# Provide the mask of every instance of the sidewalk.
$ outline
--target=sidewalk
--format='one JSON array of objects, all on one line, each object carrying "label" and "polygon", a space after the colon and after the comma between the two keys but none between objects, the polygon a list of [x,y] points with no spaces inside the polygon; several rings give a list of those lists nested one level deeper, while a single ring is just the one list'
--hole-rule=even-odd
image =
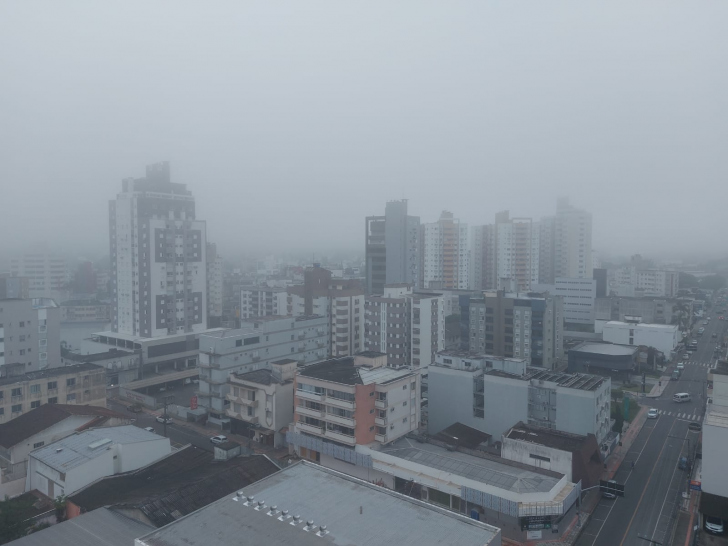
[{"label": "sidewalk", "polygon": [[651,389],[650,393],[646,394],[646,397],[651,398],[656,398],[660,397],[669,383],[671,377],[667,376],[663,376],[659,379],[658,383],[654,384],[652,389]]}]

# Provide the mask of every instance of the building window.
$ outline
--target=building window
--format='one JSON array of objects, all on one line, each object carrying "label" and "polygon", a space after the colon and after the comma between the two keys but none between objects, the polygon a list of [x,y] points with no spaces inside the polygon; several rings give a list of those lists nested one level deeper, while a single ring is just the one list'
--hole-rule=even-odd
[{"label": "building window", "polygon": [[22,404],[16,404],[18,405],[13,405],[11,408],[11,412],[14,413],[18,413],[22,412]]},{"label": "building window", "polygon": [[31,409],[34,409],[40,407],[41,403],[40,400],[36,400],[38,401],[32,401],[31,404]]},{"label": "building window", "polygon": [[43,446],[45,442],[43,441],[32,444],[34,445],[33,446],[33,449],[36,449]]},{"label": "building window", "polygon": [[75,401],[76,399],[76,394],[74,393],[67,395],[66,400],[67,402],[71,401]]},{"label": "building window", "polygon": [[49,390],[53,389],[57,389],[57,381],[50,381],[52,382],[48,382],[47,387]]},{"label": "building window", "polygon": [[76,380],[75,378],[68,378],[66,381],[66,385],[67,387],[71,386],[75,386]]},{"label": "building window", "polygon": [[52,397],[48,399],[48,403],[51,404],[56,404],[57,402],[57,397]]},{"label": "building window", "polygon": [[41,388],[40,384],[30,385],[30,393],[32,394],[36,394],[41,392]]},{"label": "building window", "polygon": [[538,461],[550,462],[550,458],[541,456],[540,455],[530,454],[529,453],[529,457],[533,459],[540,460]]}]

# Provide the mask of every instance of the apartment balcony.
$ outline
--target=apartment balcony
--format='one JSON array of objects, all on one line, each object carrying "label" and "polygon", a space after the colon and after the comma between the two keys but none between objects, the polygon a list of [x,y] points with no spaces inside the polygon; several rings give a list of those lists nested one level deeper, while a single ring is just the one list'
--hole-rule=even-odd
[{"label": "apartment balcony", "polygon": [[325,430],[325,437],[338,442],[353,446],[356,445],[356,437],[347,435],[329,430]]},{"label": "apartment balcony", "polygon": [[326,397],[326,404],[335,407],[351,410],[355,410],[355,402],[351,401],[343,400],[330,397]]},{"label": "apartment balcony", "polygon": [[376,417],[375,420],[375,424],[379,426],[386,426],[387,424],[387,422],[385,418]]},{"label": "apartment balcony", "polygon": [[324,436],[324,428],[320,426],[315,426],[307,424],[299,421],[296,425],[297,429],[301,431],[309,434],[313,434],[319,436]]},{"label": "apartment balcony", "polygon": [[375,434],[375,440],[381,443],[387,443],[387,435]]},{"label": "apartment balcony", "polygon": [[249,416],[246,414],[241,413],[237,413],[231,409],[227,409],[225,412],[228,417],[236,418],[236,419],[244,421],[251,424],[258,424],[259,420],[259,416]]},{"label": "apartment balcony", "polygon": [[297,339],[303,339],[307,336],[305,336],[305,332],[300,332],[297,337],[299,338]]},{"label": "apartment balcony", "polygon": [[49,396],[57,395],[58,394],[58,390],[57,388],[55,389],[48,389],[47,394]]},{"label": "apartment balcony", "polygon": [[297,414],[301,415],[320,419],[325,415],[324,411],[320,410],[311,409],[304,406],[296,406],[295,411]]},{"label": "apartment balcony", "polygon": [[302,399],[310,400],[320,402],[323,400],[324,396],[322,395],[312,393],[305,391],[300,390],[296,390],[295,396]]},{"label": "apartment balcony", "polygon": [[388,405],[388,403],[386,399],[379,399],[375,400],[375,407],[381,409],[386,409]]},{"label": "apartment balcony", "polygon": [[354,418],[349,418],[340,416],[333,414],[329,413],[324,417],[327,421],[349,427],[354,428],[356,423]]},{"label": "apartment balcony", "polygon": [[[243,405],[247,407],[254,407],[254,408],[258,406],[258,400],[250,400],[245,398],[237,397],[229,393],[226,395],[226,399],[234,403],[239,403],[237,404]],[[212,392],[212,396],[220,396],[220,394]]]}]

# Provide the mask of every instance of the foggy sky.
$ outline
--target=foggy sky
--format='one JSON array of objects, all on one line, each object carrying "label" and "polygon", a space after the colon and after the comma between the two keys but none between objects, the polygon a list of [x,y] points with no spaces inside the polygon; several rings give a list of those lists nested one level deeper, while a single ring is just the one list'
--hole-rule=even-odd
[{"label": "foggy sky", "polygon": [[227,255],[256,251],[363,249],[364,216],[383,213],[386,200],[409,198],[411,212],[432,223],[445,208],[472,225],[492,223],[495,211],[509,209],[514,216],[552,215],[559,195],[594,214],[594,248],[607,252],[648,254],[704,251],[725,254],[728,142],[727,2],[561,2],[242,2],[4,0],[0,12],[0,256],[42,239],[60,250],[108,252],[108,202],[120,191],[122,178],[143,176],[146,163],[170,160],[173,181],[186,183],[197,199],[198,218],[207,220],[208,237]]}]

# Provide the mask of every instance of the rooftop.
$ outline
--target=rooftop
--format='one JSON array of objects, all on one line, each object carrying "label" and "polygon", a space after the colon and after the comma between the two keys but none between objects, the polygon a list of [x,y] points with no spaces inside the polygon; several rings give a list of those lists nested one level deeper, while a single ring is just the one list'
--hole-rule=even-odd
[{"label": "rooftop", "polygon": [[107,508],[100,508],[26,536],[11,542],[12,546],[46,546],[50,544],[57,546],[130,546],[137,537],[149,532],[153,528],[141,522],[134,520]]},{"label": "rooftop", "polygon": [[278,382],[269,369],[262,369],[244,373],[234,373],[235,378],[246,381],[262,385],[270,385]]},{"label": "rooftop", "polygon": [[[239,543],[244,534],[246,543],[279,546],[294,544],[302,546],[328,544],[347,546],[367,545],[372,546],[397,544],[401,546],[431,544],[451,544],[455,536],[460,546],[491,544],[501,536],[497,528],[444,509],[428,504],[312,463],[301,461],[246,488],[240,501],[230,495],[138,540],[139,544],[153,546],[226,546]],[[253,503],[245,502],[244,496],[256,497]],[[325,537],[320,536],[320,526],[325,526]],[[274,506],[278,517],[268,515]],[[287,517],[280,514],[281,509],[287,511]],[[293,515],[301,517],[296,524]],[[313,523],[307,528],[307,520]]]},{"label": "rooftop", "polygon": [[623,345],[604,343],[585,342],[571,349],[570,352],[576,352],[596,354],[612,356],[632,356],[638,351],[638,347],[634,346]]},{"label": "rooftop", "polygon": [[396,457],[440,471],[449,473],[515,493],[546,493],[552,491],[562,479],[563,475],[552,471],[540,469],[485,454],[476,457],[459,451],[450,451],[434,444],[414,442],[405,436],[378,451]]},{"label": "rooftop", "polygon": [[516,440],[542,445],[556,449],[573,452],[579,450],[587,439],[587,436],[567,433],[545,428],[532,426],[519,421],[511,430],[506,433],[506,438]]},{"label": "rooftop", "polygon": [[92,429],[69,436],[40,448],[32,452],[31,456],[59,472],[63,473],[98,457],[106,452],[105,447],[118,444],[129,444],[141,442],[159,440],[163,438],[153,433],[132,425],[124,425],[120,426]]},{"label": "rooftop", "polygon": [[[354,365],[354,357],[339,357],[312,364],[300,369],[298,376],[349,385],[378,383],[384,384],[415,374],[412,370],[405,368],[394,368],[386,367],[372,368]],[[382,356],[379,352],[373,356]]]},{"label": "rooftop", "polygon": [[134,351],[117,348],[113,348],[106,351],[88,354],[81,354],[66,350],[62,350],[62,355],[64,359],[87,363],[115,358],[125,357],[134,354]]},{"label": "rooftop", "polygon": [[458,422],[435,434],[433,438],[448,444],[460,446],[470,449],[475,449],[482,444],[488,442],[491,437],[491,435]]},{"label": "rooftop", "polygon": [[128,419],[128,416],[103,407],[79,405],[45,404],[5,423],[0,424],[0,445],[6,448],[12,447],[73,415],[89,416],[89,422],[94,426],[103,422],[112,417]]},{"label": "rooftop", "polygon": [[113,506],[139,509],[156,527],[162,527],[213,502],[222,497],[278,471],[279,467],[263,454],[246,457],[238,457],[225,461],[215,461],[213,453],[193,446],[189,446],[137,471],[101,479],[69,497],[70,501],[84,510],[94,510],[103,506]]},{"label": "rooftop", "polygon": [[529,367],[525,375],[519,375],[513,374],[499,370],[488,370],[484,372],[484,376],[495,376],[526,381],[535,380],[552,382],[563,388],[569,388],[589,391],[593,391],[599,388],[608,379],[602,376],[589,374],[556,372],[539,368]]},{"label": "rooftop", "polygon": [[81,363],[38,371],[25,373],[25,374],[0,378],[0,387],[42,379],[58,377],[63,375],[81,373],[85,371],[94,372],[101,372],[105,373],[105,368],[91,363]]},{"label": "rooftop", "polygon": [[650,329],[660,331],[673,331],[677,330],[678,326],[676,325],[645,323],[639,323],[635,324],[621,321],[609,321],[603,326],[630,327],[638,327],[641,329]]}]

